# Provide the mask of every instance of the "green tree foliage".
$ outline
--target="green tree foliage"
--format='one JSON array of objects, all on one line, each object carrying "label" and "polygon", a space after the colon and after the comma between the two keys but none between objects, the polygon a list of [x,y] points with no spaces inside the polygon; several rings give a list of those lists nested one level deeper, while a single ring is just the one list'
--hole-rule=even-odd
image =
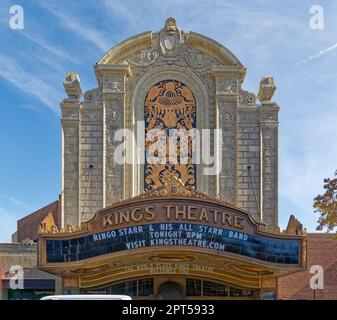
[{"label": "green tree foliage", "polygon": [[337,225],[337,170],[335,173],[335,178],[332,179],[328,178],[324,179],[324,187],[325,193],[314,198],[314,203],[313,207],[315,208],[315,212],[319,213],[320,216],[318,220],[318,225],[317,230],[322,230],[326,228],[328,232],[334,229]]}]

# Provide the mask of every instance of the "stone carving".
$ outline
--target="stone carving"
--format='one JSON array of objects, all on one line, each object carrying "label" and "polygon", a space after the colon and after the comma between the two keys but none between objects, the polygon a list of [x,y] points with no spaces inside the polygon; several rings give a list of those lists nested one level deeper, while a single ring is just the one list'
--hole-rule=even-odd
[{"label": "stone carving", "polygon": [[170,17],[166,20],[164,28],[163,28],[159,34],[159,38],[161,53],[165,56],[169,57],[173,57],[178,55],[181,44],[184,42],[185,38],[185,34],[178,28],[177,27],[175,19]]},{"label": "stone carving", "polygon": [[262,178],[263,184],[263,212],[264,220],[270,225],[275,225],[275,210],[277,210],[275,201],[276,195],[275,187],[277,183],[276,167],[277,159],[277,149],[275,149],[276,133],[274,129],[264,125],[262,127],[262,134],[263,150],[262,154],[263,160],[263,174]]},{"label": "stone carving", "polygon": [[65,145],[64,150],[65,154],[70,155],[72,154],[72,151],[73,145],[69,143],[65,143]]},{"label": "stone carving", "polygon": [[278,119],[278,114],[275,112],[261,112],[261,121],[277,121]]},{"label": "stone carving", "polygon": [[221,118],[223,122],[227,122],[232,120],[232,114],[228,112],[224,113],[222,117],[219,118]]},{"label": "stone carving", "polygon": [[123,100],[118,99],[116,100],[109,100],[105,101],[105,134],[107,138],[106,145],[105,144],[106,155],[105,159],[106,167],[104,175],[105,195],[105,206],[110,206],[117,198],[122,198],[123,192],[123,166],[116,163],[114,159],[114,155],[116,146],[116,142],[114,140],[114,136],[117,129],[123,128],[123,111],[124,105]]},{"label": "stone carving", "polygon": [[84,94],[84,101],[85,103],[92,102],[99,102],[101,99],[101,91],[97,89],[93,89],[86,91]]},{"label": "stone carving", "polygon": [[70,72],[68,73],[67,74],[65,80],[63,84],[66,92],[69,98],[72,99],[80,99],[80,98],[82,95],[82,93],[80,85],[80,79],[78,74],[74,72]]},{"label": "stone carving", "polygon": [[140,67],[146,67],[152,64],[158,59],[160,55],[159,51],[155,50],[148,49],[144,49],[135,53],[133,56],[128,59],[127,58],[127,62],[135,66]]},{"label": "stone carving", "polygon": [[207,55],[206,55],[199,51],[191,47],[186,45],[186,49],[182,51],[181,55],[185,60],[190,67],[197,69],[209,67],[212,65],[216,65],[217,63],[215,59]]},{"label": "stone carving", "polygon": [[[151,45],[145,48],[145,54],[139,51],[132,54],[117,61],[116,63],[121,64],[130,62],[130,76],[125,79],[125,106],[123,111],[125,114],[125,123],[132,121],[132,104],[134,91],[138,82],[145,74],[150,72],[155,69],[159,70],[161,66],[175,66],[183,68],[197,76],[205,86],[209,99],[209,126],[215,127],[215,105],[214,100],[215,82],[210,73],[212,67],[222,65],[216,58],[204,52],[189,45],[188,41],[188,34],[183,33],[182,41],[177,41],[174,51],[170,51],[166,49],[162,50],[160,46],[160,37],[158,33],[153,34]],[[133,184],[131,170],[126,170],[124,177],[125,184],[128,186]],[[136,96],[135,106],[144,104],[144,101],[140,101]],[[214,184],[210,184],[210,194],[215,194],[211,189]],[[160,53],[158,59],[156,52]],[[179,32],[174,27],[173,31]],[[157,59],[152,61],[152,57]],[[144,59],[139,57],[143,55]]]},{"label": "stone carving", "polygon": [[227,78],[217,78],[216,83],[216,88],[217,94],[237,94],[237,79]]},{"label": "stone carving", "polygon": [[115,185],[115,182],[111,179],[107,179],[106,186],[106,204],[107,206],[111,205],[116,194],[117,189]]},{"label": "stone carving", "polygon": [[109,154],[107,155],[107,159],[106,182],[105,181],[106,188],[106,206],[108,206],[118,199],[121,199],[123,194],[123,188],[121,187],[123,184],[123,166],[119,165],[116,164],[114,160],[114,150],[115,149],[111,148],[109,150]]},{"label": "stone carving", "polygon": [[119,119],[119,115],[118,111],[116,111],[113,107],[109,107],[108,109],[107,107],[107,120],[110,121],[115,121]]},{"label": "stone carving", "polygon": [[262,103],[265,102],[271,102],[271,100],[273,96],[276,89],[276,86],[275,86],[273,77],[262,77],[261,81],[260,82],[260,86],[258,94],[258,98]]},{"label": "stone carving", "polygon": [[122,102],[116,101],[114,101],[107,106],[106,107],[106,123],[108,142],[111,145],[115,144],[114,143],[114,137],[115,133],[118,128],[122,128],[122,124],[117,120],[120,120],[120,114],[122,107]]},{"label": "stone carving", "polygon": [[63,109],[62,112],[62,117],[63,119],[76,120],[78,119],[78,110],[74,109]]},{"label": "stone carving", "polygon": [[254,93],[244,90],[241,89],[240,92],[239,96],[239,100],[242,105],[247,105],[252,106],[250,105],[255,105],[256,101],[256,95]]},{"label": "stone carving", "polygon": [[[221,64],[216,59],[194,48],[188,44],[188,33],[185,33],[178,28],[177,28],[175,20],[172,18],[168,18],[164,27],[154,39],[155,40],[150,47],[140,50],[133,54],[128,58],[118,62],[119,64],[127,62],[133,66],[133,67],[144,68],[154,65],[156,66],[164,64],[174,65],[196,69],[201,69]],[[133,68],[131,72],[134,77],[138,77],[139,70]]]},{"label": "stone carving", "polygon": [[235,135],[234,112],[234,108],[223,103],[218,103],[218,113],[221,121],[219,125],[222,130],[222,170],[219,176],[218,187],[219,199],[234,203],[235,197],[234,191],[235,189]]},{"label": "stone carving", "polygon": [[124,92],[124,78],[108,78],[107,80],[106,78],[103,84],[103,92],[106,93],[120,93]]},{"label": "stone carving", "polygon": [[256,96],[253,94],[248,94],[246,98],[247,103],[250,105],[250,104],[254,104],[256,101]]}]

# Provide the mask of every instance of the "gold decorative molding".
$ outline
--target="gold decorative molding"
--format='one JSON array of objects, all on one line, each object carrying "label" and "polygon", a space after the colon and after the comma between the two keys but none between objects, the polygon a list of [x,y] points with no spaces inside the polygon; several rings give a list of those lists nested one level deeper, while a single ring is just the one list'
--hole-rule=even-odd
[{"label": "gold decorative molding", "polygon": [[85,225],[81,226],[75,226],[68,224],[63,228],[59,228],[55,223],[52,213],[51,212],[47,214],[47,215],[41,222],[38,228],[38,233],[39,235],[52,234],[67,233],[67,234],[71,233],[80,232],[87,230]]},{"label": "gold decorative molding", "polygon": [[42,220],[38,228],[38,232],[39,234],[54,233],[58,233],[59,231],[55,223],[53,216],[51,212],[49,212],[46,217]]},{"label": "gold decorative molding", "polygon": [[146,191],[138,196],[137,196],[132,199],[143,199],[157,197],[171,197],[169,196],[178,197],[192,197],[202,199],[208,199],[209,197],[204,193],[197,191],[190,187],[186,187],[182,181],[182,180],[175,176],[173,172],[165,172],[163,179],[164,184],[153,190]]},{"label": "gold decorative molding", "polygon": [[287,228],[282,232],[288,235],[306,235],[306,229],[303,229],[303,226],[298,219],[296,219],[294,215],[291,215],[288,222]]}]

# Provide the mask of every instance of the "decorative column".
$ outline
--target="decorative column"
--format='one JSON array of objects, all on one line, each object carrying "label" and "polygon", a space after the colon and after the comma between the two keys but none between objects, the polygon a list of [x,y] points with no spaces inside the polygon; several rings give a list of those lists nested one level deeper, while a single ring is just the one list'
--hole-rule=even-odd
[{"label": "decorative column", "polygon": [[102,91],[103,103],[103,187],[103,207],[110,206],[114,202],[125,198],[125,190],[124,178],[127,173],[125,164],[119,164],[114,161],[114,153],[118,145],[122,143],[121,141],[115,141],[114,137],[117,130],[121,129],[125,130],[125,119],[124,115],[125,103],[125,79],[129,74],[129,67],[126,65],[96,65],[96,75]]},{"label": "decorative column", "polygon": [[241,68],[220,67],[212,68],[212,76],[214,77],[216,85],[216,91],[215,95],[216,99],[216,128],[222,130],[222,145],[219,150],[222,164],[222,169],[216,180],[216,194],[221,199],[230,202],[235,203],[236,199],[236,193],[235,195],[236,185],[236,132],[237,114],[238,96],[239,80],[242,70]]},{"label": "decorative column", "polygon": [[262,221],[271,227],[278,226],[278,125],[279,127],[278,116],[279,108],[277,104],[271,101],[271,99],[276,89],[273,78],[271,77],[263,77],[260,83],[260,87],[258,95],[258,99],[261,101],[261,105],[259,109],[260,115],[261,156],[262,163],[261,168],[261,187],[262,191],[261,208],[261,213]]},{"label": "decorative column", "polygon": [[79,207],[79,127],[80,97],[83,95],[80,87],[80,80],[78,74],[72,72],[67,74],[64,84],[64,88],[68,95],[68,98],[64,99],[61,104],[62,118],[62,190],[63,194],[62,199],[62,226],[71,225],[76,226],[80,224]]}]

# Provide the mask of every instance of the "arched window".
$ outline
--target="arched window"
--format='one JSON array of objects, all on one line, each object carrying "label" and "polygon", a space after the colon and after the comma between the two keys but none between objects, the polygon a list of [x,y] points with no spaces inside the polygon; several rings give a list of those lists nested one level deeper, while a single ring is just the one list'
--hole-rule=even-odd
[{"label": "arched window", "polygon": [[[194,152],[196,151],[192,142],[193,133],[196,126],[196,101],[191,89],[181,82],[174,80],[166,80],[158,83],[150,88],[145,99],[144,113],[145,127],[145,153],[144,184],[145,190],[150,190],[162,185],[167,173],[173,174],[177,177],[182,180],[186,187],[196,189],[196,165],[193,161]],[[149,163],[148,159],[157,156],[154,145],[157,143],[163,145],[165,142],[166,150],[164,160],[159,163]],[[157,136],[157,130],[161,130],[164,135]],[[172,157],[170,151],[175,150],[176,156]]]}]

